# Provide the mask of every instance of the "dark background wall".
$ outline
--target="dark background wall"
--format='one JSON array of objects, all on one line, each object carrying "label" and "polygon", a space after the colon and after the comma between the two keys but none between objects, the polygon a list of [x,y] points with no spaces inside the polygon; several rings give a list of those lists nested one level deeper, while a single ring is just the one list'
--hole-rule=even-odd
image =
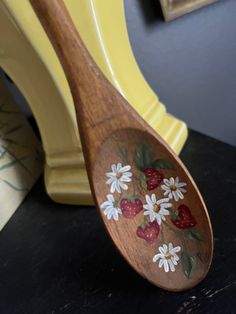
[{"label": "dark background wall", "polygon": [[169,112],[186,121],[188,126],[229,143],[236,145],[236,25],[236,0],[222,0],[168,23],[164,22],[158,1],[152,0],[124,0],[125,4],[127,24],[130,39],[134,54],[143,74],[155,92],[166,105]]}]

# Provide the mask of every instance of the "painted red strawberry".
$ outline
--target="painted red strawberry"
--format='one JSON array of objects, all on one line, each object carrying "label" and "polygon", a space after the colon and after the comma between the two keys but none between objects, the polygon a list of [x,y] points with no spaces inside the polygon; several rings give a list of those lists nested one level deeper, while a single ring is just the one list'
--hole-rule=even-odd
[{"label": "painted red strawberry", "polygon": [[186,229],[195,227],[197,223],[195,219],[192,215],[190,210],[188,206],[184,205],[180,205],[178,208],[178,215],[176,219],[172,219],[172,222],[177,228],[182,229]]},{"label": "painted red strawberry", "polygon": [[158,221],[152,221],[154,222],[150,222],[144,227],[140,226],[138,227],[136,232],[137,236],[143,239],[150,244],[153,244],[156,240],[158,237],[160,230],[160,228],[157,222]]},{"label": "painted red strawberry", "polygon": [[156,188],[160,185],[164,178],[164,177],[161,172],[154,168],[147,168],[143,171],[147,179],[146,184],[147,182],[147,188],[148,190],[152,190]]},{"label": "painted red strawberry", "polygon": [[132,200],[126,199],[122,199],[120,204],[122,212],[124,216],[125,217],[130,219],[136,216],[143,208],[143,204],[141,200],[137,199]]}]

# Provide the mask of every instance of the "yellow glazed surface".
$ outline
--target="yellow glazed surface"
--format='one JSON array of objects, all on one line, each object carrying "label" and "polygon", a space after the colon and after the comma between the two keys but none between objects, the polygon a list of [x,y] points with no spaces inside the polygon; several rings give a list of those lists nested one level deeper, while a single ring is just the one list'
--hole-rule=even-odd
[{"label": "yellow glazed surface", "polygon": [[[60,64],[50,43],[31,7],[28,0],[0,0],[0,65],[14,81],[26,99],[33,113],[39,128],[46,156],[45,173],[45,182],[47,191],[51,198],[58,202],[77,204],[93,204],[83,159],[72,99],[67,82]],[[175,152],[179,153],[187,137],[187,129],[185,123],[166,113],[165,107],[147,84],[140,71],[133,56],[128,37],[125,20],[123,0],[66,0],[65,3],[80,34],[88,49],[99,66],[111,82],[147,122],[165,139]]]}]

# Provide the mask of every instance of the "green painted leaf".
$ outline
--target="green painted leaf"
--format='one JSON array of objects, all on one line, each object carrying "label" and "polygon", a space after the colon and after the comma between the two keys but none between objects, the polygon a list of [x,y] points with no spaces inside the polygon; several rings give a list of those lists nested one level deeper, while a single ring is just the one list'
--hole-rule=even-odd
[{"label": "green painted leaf", "polygon": [[141,188],[146,190],[147,189],[146,176],[145,177],[144,173],[141,173],[139,177],[139,183]]},{"label": "green painted leaf", "polygon": [[191,255],[184,251],[181,255],[181,259],[182,267],[184,274],[187,278],[190,278],[193,272],[196,262],[195,257]]},{"label": "green painted leaf", "polygon": [[172,220],[176,220],[179,214],[178,210],[174,209],[175,208],[170,208],[169,211],[170,211],[170,215]]},{"label": "green painted leaf", "polygon": [[118,146],[118,150],[123,162],[123,163],[128,164],[128,153],[127,149],[126,149],[123,147],[119,145]]},{"label": "green painted leaf", "polygon": [[130,201],[133,202],[135,202],[136,199],[140,197],[138,194],[133,194],[135,195],[127,195],[125,198]]},{"label": "green painted leaf", "polygon": [[192,240],[203,241],[204,241],[204,238],[203,237],[197,229],[193,228],[190,229],[186,230],[185,229],[185,233],[188,238]]},{"label": "green painted leaf", "polygon": [[139,145],[135,151],[134,156],[134,161],[137,168],[142,171],[147,168],[152,166],[153,156],[151,149],[145,144],[143,143]]},{"label": "green painted leaf", "polygon": [[175,168],[173,164],[168,160],[161,159],[157,159],[159,160],[155,160],[152,164],[152,167],[160,169],[171,169],[175,170]]},{"label": "green painted leaf", "polygon": [[143,229],[145,229],[148,223],[148,219],[147,216],[144,216],[143,221],[139,226]]}]

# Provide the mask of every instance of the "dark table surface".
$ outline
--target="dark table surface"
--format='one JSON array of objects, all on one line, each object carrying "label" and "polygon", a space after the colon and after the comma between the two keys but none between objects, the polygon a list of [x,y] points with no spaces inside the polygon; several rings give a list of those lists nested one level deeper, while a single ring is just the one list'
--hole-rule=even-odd
[{"label": "dark table surface", "polygon": [[164,291],[153,286],[133,271],[116,250],[105,230],[95,207],[72,206],[53,203],[45,193],[43,179],[39,181],[2,231],[0,237],[0,314],[28,313],[32,314],[41,313],[113,313],[236,313],[236,160],[236,148],[191,130],[187,143],[181,154],[182,159],[190,170],[198,185],[208,206],[214,232],[215,246],[213,262],[210,272],[204,281],[196,287],[183,293],[173,293]]}]

